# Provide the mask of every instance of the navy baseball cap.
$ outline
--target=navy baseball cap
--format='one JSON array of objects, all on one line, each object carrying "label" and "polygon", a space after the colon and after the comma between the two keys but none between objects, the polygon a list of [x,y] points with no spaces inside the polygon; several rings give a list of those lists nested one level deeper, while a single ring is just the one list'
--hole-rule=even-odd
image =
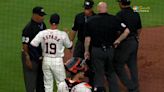
[{"label": "navy baseball cap", "polygon": [[59,24],[60,18],[60,16],[56,13],[55,13],[51,15],[50,19],[50,23],[53,24]]},{"label": "navy baseball cap", "polygon": [[43,7],[38,6],[33,8],[33,13],[36,14],[40,15],[41,16],[47,15],[44,10]]},{"label": "navy baseball cap", "polygon": [[131,1],[129,0],[117,0],[117,1],[122,3],[124,5],[130,5]]},{"label": "navy baseball cap", "polygon": [[130,2],[130,0],[116,0],[119,2]]},{"label": "navy baseball cap", "polygon": [[94,3],[92,0],[85,0],[84,3],[83,7],[86,9],[89,9],[93,7]]}]

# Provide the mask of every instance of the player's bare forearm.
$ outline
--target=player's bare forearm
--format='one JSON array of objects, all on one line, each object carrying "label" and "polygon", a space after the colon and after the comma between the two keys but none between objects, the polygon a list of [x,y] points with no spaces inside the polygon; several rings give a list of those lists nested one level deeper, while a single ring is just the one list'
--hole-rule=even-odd
[{"label": "player's bare forearm", "polygon": [[85,37],[85,44],[84,42],[85,51],[89,51],[89,49],[91,38],[89,37]]},{"label": "player's bare forearm", "polygon": [[84,55],[85,59],[90,59],[90,55],[89,50],[91,39],[90,37],[85,37],[84,48],[85,46],[85,51]]},{"label": "player's bare forearm", "polygon": [[126,39],[130,32],[128,28],[127,27],[117,40],[121,42],[122,41],[125,39]]},{"label": "player's bare forearm", "polygon": [[76,31],[71,31],[69,35],[70,40],[73,41],[74,41],[76,35]]},{"label": "player's bare forearm", "polygon": [[32,69],[32,65],[29,54],[27,53],[29,52],[28,45],[27,44],[23,44],[23,51],[25,55],[25,62],[27,66],[31,69]]},{"label": "player's bare forearm", "polygon": [[127,38],[128,34],[129,36],[130,31],[127,27],[122,34],[118,37],[114,43],[115,49],[120,43],[120,42]]},{"label": "player's bare forearm", "polygon": [[29,52],[28,45],[27,44],[23,44],[23,51],[25,55],[26,59],[30,59],[28,52]]}]

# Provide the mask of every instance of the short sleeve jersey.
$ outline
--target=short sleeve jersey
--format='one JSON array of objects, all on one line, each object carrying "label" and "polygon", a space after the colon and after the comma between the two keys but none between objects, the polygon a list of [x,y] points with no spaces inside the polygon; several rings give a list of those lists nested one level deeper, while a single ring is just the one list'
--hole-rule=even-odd
[{"label": "short sleeve jersey", "polygon": [[116,40],[118,32],[121,31],[123,31],[126,27],[127,26],[114,16],[107,13],[101,13],[97,15],[96,15],[89,20],[86,25],[86,36],[90,36],[91,37],[92,45],[95,46],[102,46],[102,44],[105,45],[113,45],[113,42]]},{"label": "short sleeve jersey", "polygon": [[78,32],[78,36],[77,34],[78,40],[79,40],[83,42],[85,37],[85,33],[84,35],[85,31],[84,33],[85,29],[84,31],[85,25],[85,24],[88,20],[90,18],[95,15],[94,11],[92,14],[92,16],[85,16],[84,12],[77,14],[74,21],[74,26],[73,24],[72,30]]},{"label": "short sleeve jersey", "polygon": [[31,20],[26,26],[23,30],[22,37],[22,43],[24,44],[28,44],[29,45],[32,39],[41,31],[46,29],[46,25],[43,23],[36,23],[35,21]]},{"label": "short sleeve jersey", "polygon": [[128,7],[123,9],[119,12],[118,12],[116,16],[118,17],[116,18],[118,18],[123,22],[126,24],[130,31],[129,37],[130,36],[134,36],[139,35],[137,33],[138,29],[141,29],[142,27],[141,20],[140,16],[138,12],[134,12],[132,8],[130,7]]},{"label": "short sleeve jersey", "polygon": [[46,26],[44,22],[40,23],[38,23],[33,20],[31,20],[25,27],[23,30],[22,35],[22,44],[27,44],[29,48],[30,59],[31,58],[33,60],[38,60],[40,56],[42,56],[41,46],[40,46],[36,48],[31,47],[30,44],[31,40],[41,31],[46,29]]},{"label": "short sleeve jersey", "polygon": [[31,45],[36,47],[39,46],[40,42],[42,47],[42,52],[43,56],[48,57],[60,58],[64,56],[64,48],[67,47],[65,48],[70,48],[72,47],[72,43],[69,38],[67,33],[63,31],[61,31],[57,29],[53,30],[52,29],[49,29],[42,31],[37,34],[35,38],[31,41]]}]

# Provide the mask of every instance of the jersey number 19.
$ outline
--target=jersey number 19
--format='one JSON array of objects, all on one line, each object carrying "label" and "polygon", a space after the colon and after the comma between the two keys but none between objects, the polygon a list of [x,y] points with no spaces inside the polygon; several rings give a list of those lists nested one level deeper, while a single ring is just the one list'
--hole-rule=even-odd
[{"label": "jersey number 19", "polygon": [[46,43],[46,53],[49,54],[56,54],[56,44],[54,43]]}]

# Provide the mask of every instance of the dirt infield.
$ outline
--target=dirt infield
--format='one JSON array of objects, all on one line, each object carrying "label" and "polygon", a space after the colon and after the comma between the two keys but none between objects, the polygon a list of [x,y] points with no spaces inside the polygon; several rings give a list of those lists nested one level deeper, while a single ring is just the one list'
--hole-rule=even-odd
[{"label": "dirt infield", "polygon": [[164,27],[159,27],[155,28],[144,28],[142,31],[140,40],[140,44],[138,56],[139,73],[140,85],[141,92],[164,92],[164,40],[163,42],[164,36]]},{"label": "dirt infield", "polygon": [[[164,27],[158,27],[154,28],[143,28],[140,39],[140,43],[138,57],[138,63],[139,75],[140,89],[141,91],[139,92],[164,92]],[[66,60],[70,58],[71,56],[70,52],[66,50],[65,52],[65,56],[64,60]],[[123,89],[124,91],[124,88]]]}]

